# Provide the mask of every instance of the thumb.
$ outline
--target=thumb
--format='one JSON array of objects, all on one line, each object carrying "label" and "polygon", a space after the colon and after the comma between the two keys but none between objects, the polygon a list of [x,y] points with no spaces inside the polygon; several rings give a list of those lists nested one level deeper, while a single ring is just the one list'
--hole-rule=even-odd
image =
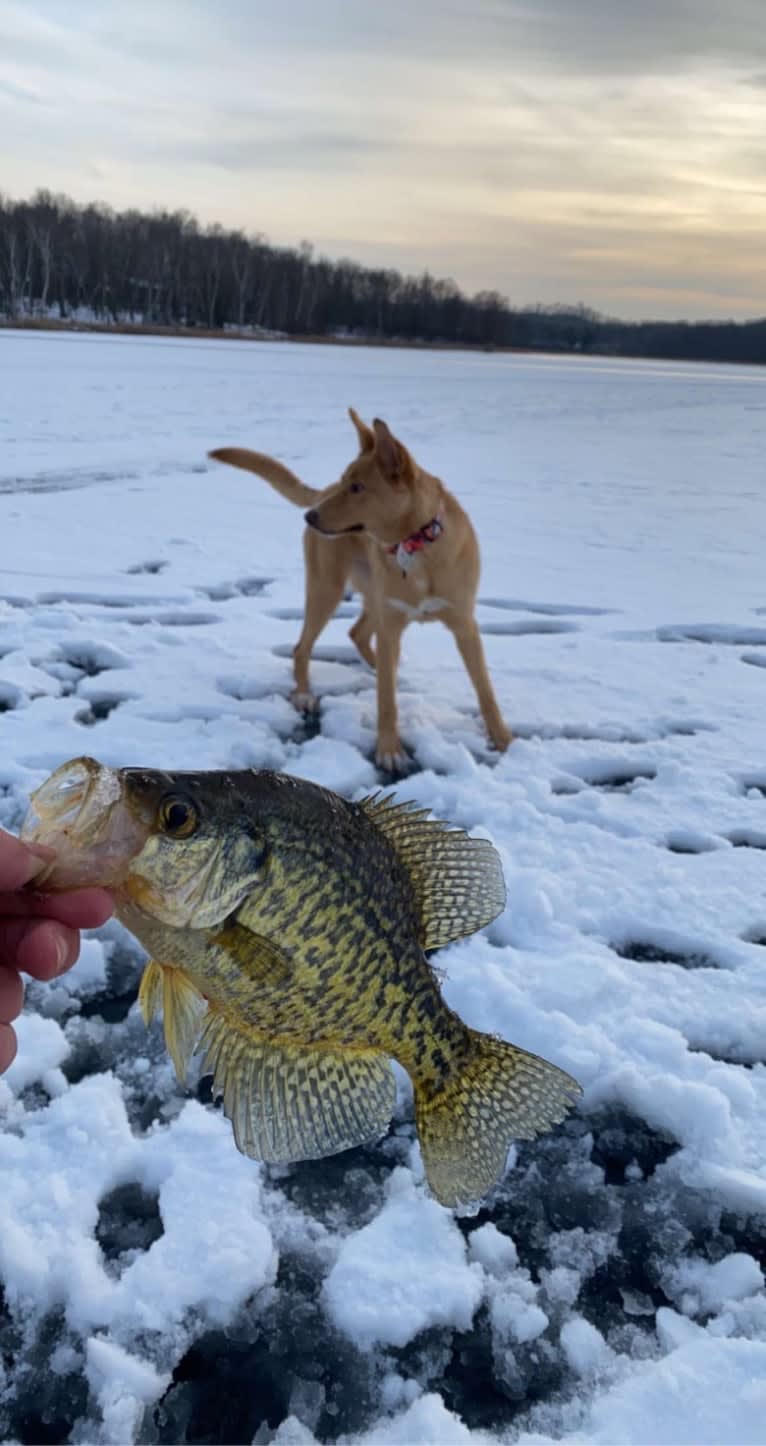
[{"label": "thumb", "polygon": [[21,889],[45,873],[56,856],[55,850],[39,845],[26,845],[9,833],[0,830],[0,891],[11,892]]}]

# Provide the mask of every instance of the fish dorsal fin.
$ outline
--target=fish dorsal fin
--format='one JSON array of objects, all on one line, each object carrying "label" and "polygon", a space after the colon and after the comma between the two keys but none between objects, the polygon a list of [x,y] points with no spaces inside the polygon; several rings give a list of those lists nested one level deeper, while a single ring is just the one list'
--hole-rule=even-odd
[{"label": "fish dorsal fin", "polygon": [[488,840],[471,837],[461,830],[429,817],[429,810],[419,808],[411,802],[398,803],[391,797],[378,794],[363,800],[360,805],[370,819],[388,839],[408,873],[414,890],[421,921],[421,946],[427,950],[438,949],[485,926],[503,910],[507,897],[499,854]]},{"label": "fish dorsal fin", "polygon": [[242,1154],[273,1164],[325,1157],[378,1137],[387,1129],[395,1104],[396,1086],[389,1060],[375,1050],[330,1049],[274,1042],[251,1030],[238,1027],[230,1018],[211,1008],[198,1046],[204,1055],[203,1070],[214,1073],[213,1090],[223,1096],[225,1114],[232,1123],[235,1141]]},{"label": "fish dorsal fin", "polygon": [[139,989],[139,1002],[145,1023],[149,1024],[161,1005],[166,1045],[173,1061],[179,1083],[184,1084],[189,1062],[194,1052],[208,1006],[206,1001],[181,970],[151,960],[146,966]]}]

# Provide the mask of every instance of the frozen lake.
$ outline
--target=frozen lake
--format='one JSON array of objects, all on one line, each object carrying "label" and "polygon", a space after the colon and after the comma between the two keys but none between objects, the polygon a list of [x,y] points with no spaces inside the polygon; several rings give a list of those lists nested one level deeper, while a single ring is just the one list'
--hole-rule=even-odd
[{"label": "frozen lake", "polygon": [[471,689],[447,632],[435,625],[407,630],[400,679],[402,731],[414,768],[397,792],[496,842],[506,868],[508,909],[488,930],[439,954],[447,1000],[470,1023],[547,1056],[582,1081],[582,1105],[555,1133],[511,1152],[507,1177],[478,1214],[457,1219],[426,1196],[404,1080],[393,1129],[380,1144],[323,1162],[270,1170],[240,1157],[205,1082],[179,1090],[156,1028],[147,1035],[135,1004],[140,950],[114,923],[87,940],[78,969],[54,986],[30,988],[17,1062],[0,1083],[0,1437],[31,1441],[428,1442],[764,1443],[766,1434],[766,374],[753,369],[333,347],[0,332],[0,825],[17,828],[30,790],[63,759],[87,752],[112,765],[281,768],[357,797],[373,790],[374,679],[346,640],[357,602],[346,602],[320,640],[312,677],[323,699],[319,731],[307,730],[290,705],[290,654],[303,615],[302,518],[256,477],[207,462],[209,447],[238,443],[277,455],[314,486],[334,481],[354,451],[346,407],[384,418],[427,469],[440,475],[471,513],[483,551],[479,620],[501,707],[518,738],[502,759],[487,748]]}]

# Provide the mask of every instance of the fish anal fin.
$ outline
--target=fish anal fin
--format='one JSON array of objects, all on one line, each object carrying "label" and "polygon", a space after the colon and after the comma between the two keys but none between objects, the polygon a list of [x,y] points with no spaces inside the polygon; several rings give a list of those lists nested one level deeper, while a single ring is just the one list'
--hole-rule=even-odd
[{"label": "fish anal fin", "polygon": [[162,966],[153,960],[149,960],[146,965],[141,979],[138,994],[138,1000],[144,1022],[148,1027],[157,1013],[162,1007]]},{"label": "fish anal fin", "polygon": [[468,1204],[482,1198],[501,1177],[510,1145],[514,1139],[528,1139],[560,1122],[581,1093],[580,1085],[570,1076],[546,1060],[492,1036],[470,1030],[471,1046],[467,1062],[446,1088],[434,1094],[415,1083],[415,1117],[426,1176],[433,1195],[445,1206]]},{"label": "fish anal fin", "polygon": [[410,877],[421,920],[421,946],[427,950],[436,949],[476,931],[490,922],[505,908],[506,892],[500,857],[490,841],[470,836],[428,816],[428,811],[409,803],[397,803],[389,796],[377,795],[362,801],[360,806],[391,844]]},{"label": "fish anal fin", "polygon": [[214,1072],[213,1091],[223,1094],[224,1112],[232,1123],[236,1144],[242,1153],[268,1163],[285,1163],[322,1158],[375,1138],[387,1130],[393,1111],[397,1092],[389,1059],[378,1051],[338,1049],[271,1041],[251,1031],[241,1029],[228,1017],[211,1008],[200,1042],[204,1070]]},{"label": "fish anal fin", "polygon": [[145,968],[139,988],[138,999],[144,1021],[148,1027],[157,1013],[162,1009],[165,1040],[174,1065],[179,1083],[184,1084],[189,1062],[194,1052],[208,1006],[206,1001],[182,970],[150,959]]}]

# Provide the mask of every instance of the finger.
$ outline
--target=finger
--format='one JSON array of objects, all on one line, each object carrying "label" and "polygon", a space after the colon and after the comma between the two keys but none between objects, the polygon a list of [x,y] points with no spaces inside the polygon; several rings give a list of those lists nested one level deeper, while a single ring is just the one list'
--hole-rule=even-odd
[{"label": "finger", "polygon": [[106,890],[95,888],[85,888],[64,894],[50,894],[27,891],[20,893],[0,892],[0,917],[35,918],[50,918],[75,928],[97,928],[113,914],[114,902]]},{"label": "finger", "polygon": [[2,960],[40,980],[46,981],[56,977],[74,964],[79,954],[80,940],[79,932],[56,921],[46,919],[34,920],[15,919],[0,922],[0,956]]},{"label": "finger", "polygon": [[9,1024],[20,1014],[23,1002],[24,992],[22,982],[17,972],[13,969],[0,967],[0,1024]]},{"label": "finger", "polygon": [[15,1032],[11,1026],[6,1024],[0,1024],[0,1074],[7,1070],[15,1058],[17,1047]]},{"label": "finger", "polygon": [[38,874],[44,871],[55,857],[55,851],[38,845],[28,846],[4,830],[0,830],[0,889],[11,891],[22,888]]}]

